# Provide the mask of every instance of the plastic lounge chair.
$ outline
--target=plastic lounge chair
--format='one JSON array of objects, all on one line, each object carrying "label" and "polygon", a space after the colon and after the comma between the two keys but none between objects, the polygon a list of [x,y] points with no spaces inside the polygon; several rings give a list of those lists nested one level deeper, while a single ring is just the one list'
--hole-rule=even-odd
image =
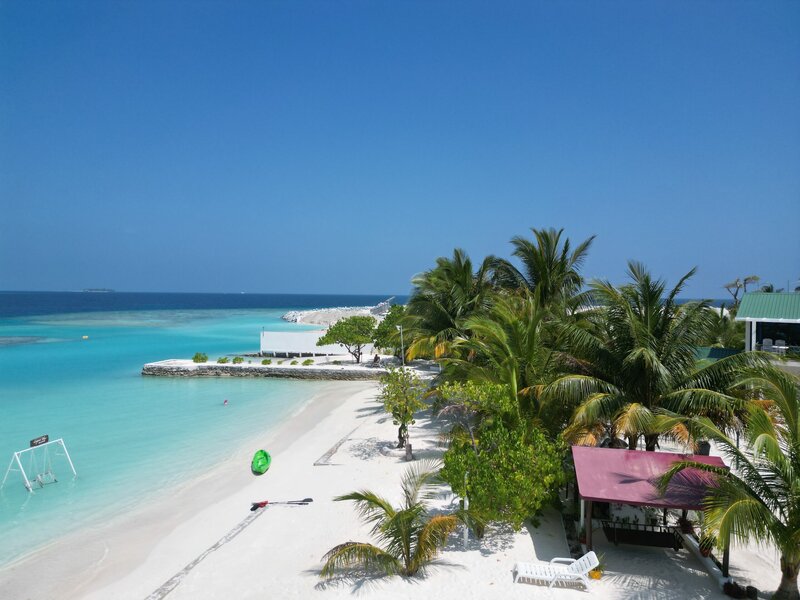
[{"label": "plastic lounge chair", "polygon": [[773,344],[773,340],[770,338],[764,338],[762,341],[762,351],[769,352],[773,352],[774,350]]},{"label": "plastic lounge chair", "polygon": [[600,564],[595,552],[591,551],[579,559],[563,558],[554,558],[548,563],[526,563],[522,562],[515,564],[513,571],[515,584],[520,579],[545,582],[551,587],[558,582],[581,582],[588,591],[589,587],[588,572]]}]

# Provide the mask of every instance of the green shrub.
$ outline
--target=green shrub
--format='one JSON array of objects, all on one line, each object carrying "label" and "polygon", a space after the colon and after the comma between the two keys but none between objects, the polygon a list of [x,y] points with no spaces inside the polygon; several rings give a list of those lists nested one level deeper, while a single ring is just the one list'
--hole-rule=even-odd
[{"label": "green shrub", "polygon": [[271,365],[272,361],[271,359],[265,359],[260,363],[263,365]]},{"label": "green shrub", "polygon": [[222,358],[218,358],[217,363],[220,364],[224,364],[228,363],[228,358],[226,357],[220,357]]},{"label": "green shrub", "polygon": [[290,364],[291,365],[297,365],[298,363],[298,361],[296,360],[292,360]]},{"label": "green shrub", "polygon": [[307,366],[314,364],[314,360],[313,360],[309,358],[302,362],[302,365]]},{"label": "green shrub", "polygon": [[204,363],[208,361],[208,357],[207,354],[198,352],[194,355],[192,359],[194,363]]},{"label": "green shrub", "polygon": [[280,360],[276,363],[279,365],[283,364],[284,360]]},{"label": "green shrub", "polygon": [[233,364],[240,364],[244,362],[244,360],[242,357],[236,356],[238,357],[234,357],[232,361]]}]

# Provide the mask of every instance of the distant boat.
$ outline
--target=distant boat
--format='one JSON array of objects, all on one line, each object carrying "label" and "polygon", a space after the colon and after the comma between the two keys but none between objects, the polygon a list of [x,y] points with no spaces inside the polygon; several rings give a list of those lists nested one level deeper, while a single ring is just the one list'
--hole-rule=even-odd
[{"label": "distant boat", "polygon": [[85,288],[81,291],[89,293],[108,293],[115,292],[115,290],[108,288]]}]

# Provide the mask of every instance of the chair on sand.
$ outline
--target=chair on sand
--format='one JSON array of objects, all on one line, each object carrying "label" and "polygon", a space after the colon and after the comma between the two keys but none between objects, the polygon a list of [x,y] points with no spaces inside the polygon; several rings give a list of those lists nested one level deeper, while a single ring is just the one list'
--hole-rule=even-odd
[{"label": "chair on sand", "polygon": [[527,563],[521,562],[514,565],[514,583],[519,579],[548,582],[550,588],[558,582],[582,582],[588,591],[589,585],[587,573],[600,564],[595,552],[591,551],[579,559],[563,558],[554,558],[548,563]]}]

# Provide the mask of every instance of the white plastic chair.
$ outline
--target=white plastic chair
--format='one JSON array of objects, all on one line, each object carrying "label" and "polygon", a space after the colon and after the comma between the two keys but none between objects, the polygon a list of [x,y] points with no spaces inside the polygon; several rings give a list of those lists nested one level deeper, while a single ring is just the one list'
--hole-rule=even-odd
[{"label": "white plastic chair", "polygon": [[785,340],[780,339],[776,339],[774,345],[775,351],[779,353],[779,354],[783,354],[785,353],[787,348],[787,344]]},{"label": "white plastic chair", "polygon": [[554,558],[548,563],[528,563],[522,562],[516,563],[513,570],[515,583],[520,579],[547,582],[550,588],[558,582],[580,582],[589,590],[589,581],[587,576],[590,571],[600,564],[595,552],[591,551],[579,559],[563,558]]},{"label": "white plastic chair", "polygon": [[764,338],[762,341],[762,351],[769,352],[773,352],[774,350],[773,344],[773,340],[770,338]]}]

